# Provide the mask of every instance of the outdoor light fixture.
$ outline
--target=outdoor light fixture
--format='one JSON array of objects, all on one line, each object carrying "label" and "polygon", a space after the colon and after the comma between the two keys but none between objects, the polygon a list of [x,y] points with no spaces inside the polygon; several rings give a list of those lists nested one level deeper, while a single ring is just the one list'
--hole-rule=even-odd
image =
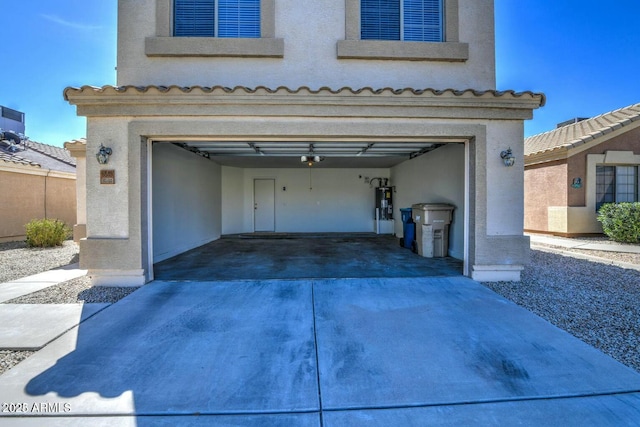
[{"label": "outdoor light fixture", "polygon": [[572,188],[578,189],[582,187],[582,182],[581,178],[577,177],[578,178],[574,178],[571,185]]},{"label": "outdoor light fixture", "polygon": [[324,160],[324,157],[311,155],[307,155],[305,156],[301,156],[301,162],[306,163],[310,167],[314,165],[312,164],[318,163]]},{"label": "outdoor light fixture", "polygon": [[99,148],[98,152],[96,155],[97,161],[101,164],[107,164],[109,160],[109,157],[112,153],[112,149],[109,147],[105,147],[102,143]]},{"label": "outdoor light fixture", "polygon": [[503,151],[500,153],[500,157],[501,157],[505,166],[510,167],[514,165],[515,161],[515,157],[513,156],[511,148],[507,148],[509,149]]}]

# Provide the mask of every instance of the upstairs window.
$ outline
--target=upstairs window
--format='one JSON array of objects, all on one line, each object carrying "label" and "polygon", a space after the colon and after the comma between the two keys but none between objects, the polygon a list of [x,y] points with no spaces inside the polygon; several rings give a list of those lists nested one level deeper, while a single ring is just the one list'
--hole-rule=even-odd
[{"label": "upstairs window", "polygon": [[437,42],[444,41],[443,0],[361,0],[360,4],[361,10],[361,40],[391,40]]},{"label": "upstairs window", "polygon": [[261,23],[260,0],[174,0],[174,36],[181,37],[208,37],[231,38],[259,38],[261,34],[260,27]]}]

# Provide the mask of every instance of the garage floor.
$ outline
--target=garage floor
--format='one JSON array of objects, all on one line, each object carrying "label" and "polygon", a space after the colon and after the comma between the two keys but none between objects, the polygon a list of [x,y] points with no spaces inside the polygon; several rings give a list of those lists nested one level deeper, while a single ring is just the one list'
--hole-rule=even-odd
[{"label": "garage floor", "polygon": [[270,234],[248,234],[225,236],[221,239],[156,264],[154,270],[155,280],[178,280],[201,281],[240,279],[252,280],[261,279],[342,278],[371,278],[457,276],[462,274],[463,262],[450,257],[442,258],[424,258],[400,246],[398,238],[390,236],[365,233],[347,234],[343,233],[301,234],[274,233]]}]

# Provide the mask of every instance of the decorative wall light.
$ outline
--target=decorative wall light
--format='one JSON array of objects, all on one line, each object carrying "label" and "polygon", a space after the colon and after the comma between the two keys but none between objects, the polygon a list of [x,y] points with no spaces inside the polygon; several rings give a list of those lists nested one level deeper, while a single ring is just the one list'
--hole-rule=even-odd
[{"label": "decorative wall light", "polygon": [[98,152],[96,155],[97,161],[101,164],[107,164],[109,160],[109,157],[112,153],[112,149],[109,147],[105,147],[102,143],[99,148]]},{"label": "decorative wall light", "polygon": [[515,158],[510,147],[508,149],[503,151],[500,153],[500,157],[501,157],[505,166],[509,167],[513,166],[515,162]]},{"label": "decorative wall light", "polygon": [[578,189],[582,187],[582,182],[581,178],[577,177],[579,178],[574,178],[571,185],[572,188]]}]

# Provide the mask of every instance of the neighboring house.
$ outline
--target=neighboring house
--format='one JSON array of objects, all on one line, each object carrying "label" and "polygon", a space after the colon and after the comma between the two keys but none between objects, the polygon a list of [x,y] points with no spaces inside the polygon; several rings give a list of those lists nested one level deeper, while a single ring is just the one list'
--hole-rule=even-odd
[{"label": "neighboring house", "polygon": [[[286,232],[358,232],[374,230],[375,191],[370,186],[371,178],[389,179],[394,188],[395,233],[402,234],[399,209],[420,202],[455,204],[448,254],[464,261],[464,274],[479,280],[518,280],[529,255],[529,240],[523,234],[523,121],[545,102],[542,94],[496,91],[493,0],[422,0],[418,1],[320,0],[309,2],[277,0],[119,0],[117,86],[66,88],[65,97],[89,121],[86,148],[86,207],[86,238],[81,241],[81,265],[88,270],[94,284],[139,285],[152,280],[154,263],[232,233],[263,231]],[[499,154],[511,147],[516,166],[506,168]],[[95,160],[101,146],[112,150],[107,164]],[[300,161],[302,156],[325,160],[309,165]]]},{"label": "neighboring house", "polygon": [[65,149],[28,140],[18,144],[12,144],[13,141],[0,141],[0,184],[3,188],[0,192],[0,241],[16,241],[25,239],[25,224],[34,219],[48,218],[61,220],[70,226],[76,224],[76,162]]},{"label": "neighboring house", "polygon": [[640,201],[640,103],[588,119],[577,119],[560,124],[557,129],[527,138],[525,142],[525,230],[567,236],[595,234],[603,233],[596,212],[603,203]]}]

